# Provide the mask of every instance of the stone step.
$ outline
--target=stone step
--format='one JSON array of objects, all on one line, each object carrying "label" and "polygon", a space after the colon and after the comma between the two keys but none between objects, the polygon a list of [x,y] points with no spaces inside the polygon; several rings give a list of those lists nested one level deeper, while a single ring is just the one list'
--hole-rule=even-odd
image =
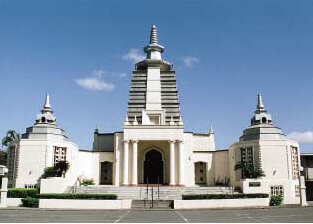
[{"label": "stone step", "polygon": [[[181,199],[182,195],[187,194],[228,194],[235,193],[232,188],[226,187],[215,187],[217,186],[209,187],[174,187],[162,186],[158,189],[155,185],[153,188],[153,194],[154,198],[162,200],[168,200]],[[151,199],[152,195],[152,187],[148,187],[148,194],[146,187],[139,186],[129,187],[124,186],[120,187],[110,186],[101,186],[84,186],[76,187],[75,193],[99,193],[116,194],[119,199],[129,199],[142,200],[147,198]],[[66,192],[73,192],[73,188],[68,188]]]},{"label": "stone step", "polygon": [[152,202],[152,200],[132,200],[131,210],[132,209],[172,209],[173,207],[173,200],[156,200]]}]

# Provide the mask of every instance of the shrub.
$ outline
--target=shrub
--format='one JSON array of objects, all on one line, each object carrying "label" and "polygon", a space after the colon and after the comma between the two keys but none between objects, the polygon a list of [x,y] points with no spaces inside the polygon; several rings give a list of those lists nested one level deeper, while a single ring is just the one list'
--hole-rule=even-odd
[{"label": "shrub", "polygon": [[69,163],[66,161],[59,161],[52,167],[46,167],[43,174],[42,173],[42,178],[44,179],[48,177],[64,177],[66,172],[68,171],[69,167]]},{"label": "shrub", "polygon": [[198,195],[182,195],[182,199],[185,200],[196,200],[213,199],[232,199],[249,198],[267,198],[270,196],[267,194],[200,194]]},{"label": "shrub", "polygon": [[41,199],[78,199],[97,200],[115,200],[117,199],[117,195],[111,194],[95,194],[77,193],[73,193],[75,194],[69,193],[52,193],[50,194],[40,194],[39,197]]},{"label": "shrub", "polygon": [[38,197],[39,191],[39,189],[35,188],[12,188],[8,189],[8,195],[7,193],[8,198],[25,198],[30,197],[34,198]]},{"label": "shrub", "polygon": [[277,206],[282,205],[283,199],[283,195],[279,194],[281,195],[272,195],[270,198],[270,206]]},{"label": "shrub", "polygon": [[54,165],[54,166],[57,172],[58,177],[62,177],[60,176],[64,177],[66,172],[68,171],[69,167],[69,163],[66,161],[60,161],[58,162]]},{"label": "shrub", "polygon": [[86,186],[90,185],[94,185],[94,180],[92,179],[84,179],[81,184],[81,185]]},{"label": "shrub", "polygon": [[23,207],[38,207],[39,205],[39,199],[37,198],[26,197],[28,198],[23,198],[22,201]]},{"label": "shrub", "polygon": [[44,172],[42,176],[43,180],[44,179],[48,177],[57,177],[58,175],[57,176],[57,171],[55,167],[46,167],[44,170]]},{"label": "shrub", "polygon": [[240,162],[235,165],[234,170],[242,169],[242,178],[257,178],[265,176],[265,175],[261,168],[257,167],[256,167],[252,164],[244,162]]}]

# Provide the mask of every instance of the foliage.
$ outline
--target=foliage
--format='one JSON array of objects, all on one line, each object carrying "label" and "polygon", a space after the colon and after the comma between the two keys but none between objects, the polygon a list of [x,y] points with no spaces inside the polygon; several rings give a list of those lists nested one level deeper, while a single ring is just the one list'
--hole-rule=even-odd
[{"label": "foliage", "polygon": [[256,168],[253,164],[244,162],[240,162],[235,165],[234,170],[242,169],[242,178],[257,178],[265,176],[265,175],[261,168],[257,167]]},{"label": "foliage", "polygon": [[38,197],[39,191],[39,189],[37,188],[9,188],[8,190],[7,197],[10,198],[24,198],[31,197],[33,198]]},{"label": "foliage", "polygon": [[81,184],[81,185],[86,186],[90,185],[94,185],[94,180],[92,179],[83,179],[82,183]]},{"label": "foliage", "polygon": [[20,140],[20,136],[16,131],[12,130],[8,130],[5,137],[2,140],[2,145],[4,146],[8,146],[11,142],[16,140]]},{"label": "foliage", "polygon": [[65,173],[68,171],[69,167],[69,163],[66,161],[60,161],[58,162],[54,165],[54,166],[56,170],[57,174],[59,177],[63,176],[64,178]]},{"label": "foliage", "polygon": [[270,196],[267,194],[200,194],[198,195],[182,195],[182,199],[185,200],[196,200],[213,199],[232,199],[249,198],[267,198]]},{"label": "foliage", "polygon": [[57,163],[52,167],[46,167],[42,176],[43,180],[44,179],[48,177],[64,177],[65,174],[69,168],[69,163],[66,161],[61,161]]},{"label": "foliage", "polygon": [[46,167],[44,170],[44,174],[43,172],[42,178],[44,179],[48,177],[56,177],[58,176],[56,168],[54,166],[52,167]]},{"label": "foliage", "polygon": [[2,165],[6,166],[7,156],[7,151],[2,151],[0,148],[0,165]]},{"label": "foliage", "polygon": [[282,205],[283,199],[283,195],[279,194],[280,195],[272,195],[270,198],[270,206],[277,206]]},{"label": "foliage", "polygon": [[40,193],[39,198],[44,199],[79,199],[96,200],[115,200],[117,199],[117,195],[111,194],[96,194],[78,193],[50,193],[48,194],[41,194]]},{"label": "foliage", "polygon": [[23,207],[38,207],[39,205],[39,199],[37,198],[26,197],[28,198],[23,198],[22,201]]}]

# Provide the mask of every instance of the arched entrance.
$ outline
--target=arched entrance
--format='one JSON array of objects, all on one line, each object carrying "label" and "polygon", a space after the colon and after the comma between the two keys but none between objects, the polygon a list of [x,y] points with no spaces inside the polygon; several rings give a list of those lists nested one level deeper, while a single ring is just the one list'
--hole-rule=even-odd
[{"label": "arched entrance", "polygon": [[164,165],[163,160],[162,153],[155,149],[152,149],[145,154],[144,161],[144,183],[155,184],[160,183],[158,184],[163,184],[164,182],[163,175],[164,177]]},{"label": "arched entrance", "polygon": [[195,184],[200,185],[205,185],[206,183],[206,163],[202,162],[196,162],[195,165]]},{"label": "arched entrance", "polygon": [[111,162],[107,162],[108,161],[104,162],[101,162],[101,171],[100,184],[106,185],[110,185],[113,184],[113,163]]}]

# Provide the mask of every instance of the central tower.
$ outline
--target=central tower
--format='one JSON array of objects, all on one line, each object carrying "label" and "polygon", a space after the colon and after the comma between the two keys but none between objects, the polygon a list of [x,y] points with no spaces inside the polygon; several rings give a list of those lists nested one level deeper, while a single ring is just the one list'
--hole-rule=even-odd
[{"label": "central tower", "polygon": [[146,54],[146,59],[137,63],[133,72],[131,87],[129,95],[128,110],[125,125],[177,125],[182,126],[183,124],[181,117],[175,72],[172,64],[162,59],[162,54],[164,50],[164,47],[158,44],[158,38],[157,29],[154,24],[151,29],[150,40],[150,44],[144,47],[144,51]]}]

